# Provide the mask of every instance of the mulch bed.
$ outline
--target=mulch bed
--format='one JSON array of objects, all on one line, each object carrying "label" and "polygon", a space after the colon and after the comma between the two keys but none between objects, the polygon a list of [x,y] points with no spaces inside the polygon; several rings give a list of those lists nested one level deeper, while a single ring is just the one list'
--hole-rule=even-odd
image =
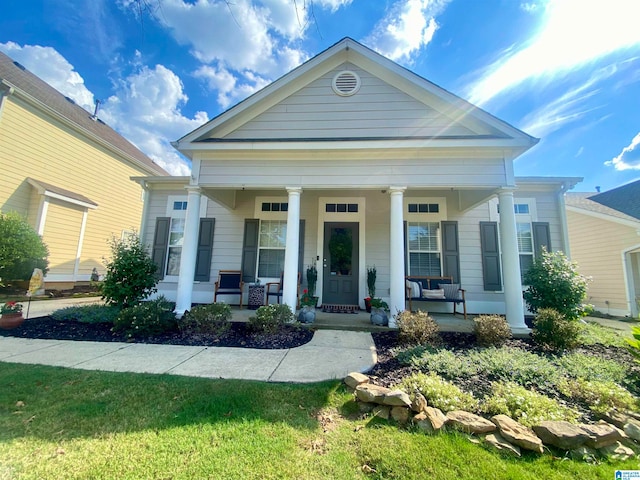
[{"label": "mulch bed", "polygon": [[0,336],[26,338],[107,342],[124,342],[200,346],[238,347],[260,349],[284,349],[297,347],[307,343],[313,338],[313,330],[292,325],[286,325],[278,332],[274,334],[258,334],[250,330],[249,326],[243,322],[231,322],[231,329],[221,336],[207,335],[188,335],[178,331],[172,331],[159,335],[130,339],[122,333],[112,332],[110,324],[104,323],[91,324],[73,321],[59,321],[47,316],[27,319],[20,327],[10,330],[0,330]]}]

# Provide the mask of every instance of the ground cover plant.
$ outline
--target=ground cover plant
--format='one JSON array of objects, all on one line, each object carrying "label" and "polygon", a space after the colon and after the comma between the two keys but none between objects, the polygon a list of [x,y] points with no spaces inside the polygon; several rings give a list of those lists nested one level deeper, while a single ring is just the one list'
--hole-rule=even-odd
[{"label": "ground cover plant", "polygon": [[515,479],[612,479],[616,469],[638,469],[637,460],[588,464],[546,455],[527,454],[520,460],[489,451],[458,433],[429,436],[360,414],[351,392],[338,381],[300,385],[205,379],[163,375],[114,373],[3,363],[0,374],[0,478],[43,479],[223,478],[228,479],[395,479],[428,478],[437,480],[490,478],[498,480]]}]

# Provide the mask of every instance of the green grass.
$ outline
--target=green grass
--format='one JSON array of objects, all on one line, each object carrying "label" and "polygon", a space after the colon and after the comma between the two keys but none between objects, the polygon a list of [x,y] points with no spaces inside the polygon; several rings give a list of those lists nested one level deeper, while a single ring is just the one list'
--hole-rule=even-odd
[{"label": "green grass", "polygon": [[271,478],[392,479],[430,478],[435,479],[562,479],[585,478],[612,479],[616,469],[638,469],[637,461],[593,465],[532,454],[518,460],[496,454],[470,442],[462,435],[454,433],[432,437],[369,418],[360,418],[351,394],[338,382],[298,385],[202,379],[162,375],[123,374],[1,363],[0,375],[0,479],[93,479],[184,478],[267,479]]}]

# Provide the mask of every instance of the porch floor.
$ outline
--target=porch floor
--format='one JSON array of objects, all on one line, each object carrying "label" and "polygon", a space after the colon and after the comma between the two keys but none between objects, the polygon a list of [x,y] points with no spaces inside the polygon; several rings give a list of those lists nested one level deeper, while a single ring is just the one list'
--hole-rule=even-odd
[{"label": "porch floor", "polygon": [[[370,314],[363,310],[358,313],[353,314],[343,313],[327,313],[318,308],[316,311],[316,321],[308,326],[312,328],[338,330],[365,331],[371,332],[380,331],[386,331],[391,330],[387,327],[383,327],[374,325],[370,323]],[[439,327],[440,331],[447,332],[464,332],[469,333],[473,331],[473,323],[472,316],[468,315],[466,320],[460,315],[456,315],[444,313],[430,313],[430,316],[435,320]],[[255,316],[255,310],[250,310],[245,307],[241,310],[236,306],[232,306],[232,321],[248,321],[250,316]]]}]

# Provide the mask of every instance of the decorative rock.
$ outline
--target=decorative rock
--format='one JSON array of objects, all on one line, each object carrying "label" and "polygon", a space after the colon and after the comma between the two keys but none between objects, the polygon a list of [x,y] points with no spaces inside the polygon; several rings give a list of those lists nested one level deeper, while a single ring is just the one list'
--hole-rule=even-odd
[{"label": "decorative rock", "polygon": [[609,459],[613,460],[622,461],[626,460],[634,456],[635,452],[630,448],[623,445],[619,442],[609,445],[604,447],[598,450],[601,454],[606,455]]},{"label": "decorative rock", "polygon": [[357,402],[359,410],[362,413],[371,413],[375,407],[376,405],[377,404],[366,402]]},{"label": "decorative rock", "polygon": [[631,420],[624,425],[624,432],[631,438],[636,441],[640,441],[640,422],[635,420]]},{"label": "decorative rock", "polygon": [[521,456],[520,448],[506,441],[499,433],[495,432],[487,435],[484,440],[486,444],[495,450],[502,452],[509,453],[519,457]]},{"label": "decorative rock", "polygon": [[455,411],[448,412],[446,416],[448,425],[450,424],[457,429],[467,433],[488,433],[496,430],[496,425],[490,421],[477,415],[463,411],[457,410]]},{"label": "decorative rock", "polygon": [[425,407],[424,413],[427,419],[431,424],[432,428],[436,431],[441,430],[447,422],[447,418],[445,414],[439,409],[434,407]]},{"label": "decorative rock", "polygon": [[370,380],[368,376],[358,372],[351,372],[344,380],[345,384],[354,389],[359,385],[369,383]]},{"label": "decorative rock", "polygon": [[605,424],[597,424],[593,425],[583,424],[579,427],[591,437],[586,443],[587,446],[596,449],[602,448],[602,447],[613,444],[623,439],[618,429],[612,425],[604,423]]},{"label": "decorative rock", "polygon": [[609,423],[614,425],[619,428],[624,428],[624,426],[629,420],[629,416],[615,410],[612,410],[603,415],[603,418]]},{"label": "decorative rock", "polygon": [[384,419],[384,420],[388,420],[390,416],[391,407],[383,405],[377,405],[373,410],[373,415],[376,417]]},{"label": "decorative rock", "polygon": [[416,392],[415,397],[413,401],[411,406],[412,410],[418,413],[425,411],[425,410],[428,406],[427,400],[426,399],[420,392]]},{"label": "decorative rock", "polygon": [[401,424],[406,424],[409,419],[410,412],[409,408],[400,406],[395,406],[391,408],[391,418],[397,422]]},{"label": "decorative rock", "polygon": [[570,451],[570,455],[573,460],[581,461],[594,462],[598,455],[596,450],[585,445],[579,447]]},{"label": "decorative rock", "polygon": [[383,404],[393,406],[397,406],[410,407],[412,404],[411,400],[408,394],[400,390],[393,390],[384,395]]},{"label": "decorative rock", "polygon": [[427,415],[423,412],[416,414],[413,418],[413,422],[419,430],[426,434],[432,434],[439,433],[439,431],[433,428],[432,423],[428,420]]},{"label": "decorative rock", "polygon": [[391,391],[391,390],[385,387],[380,386],[372,384],[361,384],[356,387],[355,391],[358,399],[364,402],[370,402],[379,404],[383,403],[385,395]]},{"label": "decorative rock", "polygon": [[522,448],[543,454],[543,447],[542,440],[536,435],[534,431],[505,415],[495,415],[491,420],[498,428],[502,436],[507,441]]},{"label": "decorative rock", "polygon": [[568,450],[572,450],[584,444],[591,437],[578,426],[565,421],[544,421],[540,424],[533,427],[534,432],[540,437],[544,444],[552,445],[561,449]]}]

